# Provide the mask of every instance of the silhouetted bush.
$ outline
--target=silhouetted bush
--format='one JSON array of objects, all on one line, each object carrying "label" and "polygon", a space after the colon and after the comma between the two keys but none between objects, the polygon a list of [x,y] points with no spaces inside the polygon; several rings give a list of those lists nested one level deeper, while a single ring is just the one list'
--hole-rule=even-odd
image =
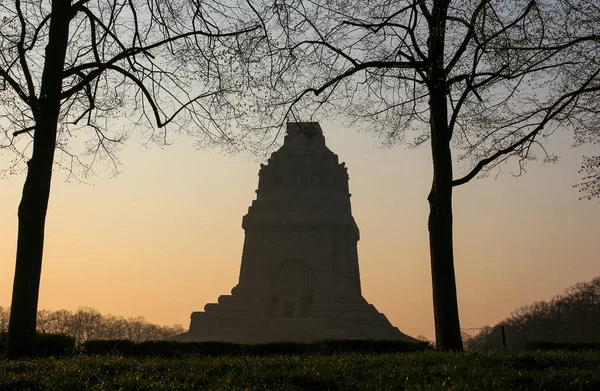
[{"label": "silhouetted bush", "polygon": [[572,351],[595,350],[600,351],[600,343],[588,342],[565,342],[543,341],[536,341],[536,342],[525,343],[525,350],[546,351],[554,351],[561,350]]},{"label": "silhouetted bush", "polygon": [[76,341],[74,337],[64,334],[58,334],[38,333],[36,336],[36,340],[35,349],[36,355],[43,357],[62,357],[71,354],[75,349]]},{"label": "silhouetted bush", "polygon": [[146,341],[138,343],[120,340],[91,340],[83,343],[84,353],[91,355],[97,355],[112,354],[130,357],[189,357],[212,356],[237,356],[244,355],[257,356],[280,355],[331,354],[356,352],[382,354],[382,353],[409,352],[432,350],[431,346],[426,342],[412,343],[392,340],[388,341],[358,340],[325,340],[308,343],[280,342],[253,344],[242,344],[212,341],[202,342],[156,341]]},{"label": "silhouetted bush", "polygon": [[[71,354],[74,352],[76,343],[75,338],[65,334],[37,333],[35,345],[35,355],[41,357],[63,357]],[[0,334],[0,356],[4,356],[6,349],[6,343],[8,338],[6,332]]]}]

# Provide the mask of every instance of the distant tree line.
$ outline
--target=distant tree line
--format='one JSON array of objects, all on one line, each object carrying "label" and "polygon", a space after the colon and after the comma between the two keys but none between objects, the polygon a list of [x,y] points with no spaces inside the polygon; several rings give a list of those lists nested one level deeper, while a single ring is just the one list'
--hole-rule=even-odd
[{"label": "distant tree line", "polygon": [[531,342],[545,341],[556,342],[600,342],[600,277],[596,277],[591,282],[579,283],[569,288],[561,295],[555,297],[549,301],[540,301],[517,309],[509,317],[493,327],[488,326],[476,335],[466,336],[465,343],[471,349],[495,349],[501,345],[501,325],[505,326],[506,344],[509,349],[518,349]]},{"label": "distant tree line", "polygon": [[[186,331],[182,325],[165,326],[149,323],[144,317],[134,317],[126,318],[109,314],[104,315],[91,308],[81,308],[76,311],[59,310],[55,311],[45,310],[38,311],[37,318],[37,331],[45,333],[62,333],[72,336],[79,342],[91,340],[125,339],[137,342],[151,340],[162,340]],[[0,333],[7,333],[10,308],[0,306]]]}]

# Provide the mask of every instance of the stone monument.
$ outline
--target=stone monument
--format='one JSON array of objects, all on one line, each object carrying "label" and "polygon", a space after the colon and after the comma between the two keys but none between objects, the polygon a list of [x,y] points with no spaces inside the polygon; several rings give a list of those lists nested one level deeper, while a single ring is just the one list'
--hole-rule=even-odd
[{"label": "stone monument", "polygon": [[390,323],[386,317],[362,297],[357,250],[359,231],[351,212],[347,168],[327,146],[320,126],[317,122],[287,123],[287,133],[282,147],[271,155],[267,165],[261,164],[257,194],[242,222],[245,235],[239,281],[230,294],[220,296],[217,303],[206,304],[203,311],[192,313],[189,331],[180,335],[175,339],[193,341],[227,341],[249,343],[290,340],[295,341],[306,341],[318,339],[396,339],[415,341]]}]

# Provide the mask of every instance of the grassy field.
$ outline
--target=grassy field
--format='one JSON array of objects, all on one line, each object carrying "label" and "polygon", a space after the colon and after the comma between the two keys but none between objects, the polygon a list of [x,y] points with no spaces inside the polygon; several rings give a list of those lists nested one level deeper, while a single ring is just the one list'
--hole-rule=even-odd
[{"label": "grassy field", "polygon": [[250,356],[233,357],[229,356],[179,359],[153,358],[125,358],[112,356],[53,358],[11,362],[0,360],[0,390],[263,390],[423,390],[510,390],[515,389],[538,390],[600,390],[600,351],[582,352],[528,352],[516,354],[498,352],[484,353],[441,354],[432,352],[385,354],[378,355],[357,353],[328,355],[254,357]]}]

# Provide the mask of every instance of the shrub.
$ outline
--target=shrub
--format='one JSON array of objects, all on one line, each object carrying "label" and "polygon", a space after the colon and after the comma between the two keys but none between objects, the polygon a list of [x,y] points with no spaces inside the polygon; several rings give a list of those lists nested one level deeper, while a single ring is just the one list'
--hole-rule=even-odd
[{"label": "shrub", "polygon": [[65,334],[36,333],[36,338],[35,351],[36,355],[43,357],[62,357],[73,353],[75,346],[75,338]]},{"label": "shrub", "polygon": [[[75,349],[75,338],[65,334],[36,333],[35,350],[34,355],[41,357],[63,357],[72,353]],[[6,351],[6,347],[8,336],[6,332],[0,334],[0,356],[4,355]]]}]

